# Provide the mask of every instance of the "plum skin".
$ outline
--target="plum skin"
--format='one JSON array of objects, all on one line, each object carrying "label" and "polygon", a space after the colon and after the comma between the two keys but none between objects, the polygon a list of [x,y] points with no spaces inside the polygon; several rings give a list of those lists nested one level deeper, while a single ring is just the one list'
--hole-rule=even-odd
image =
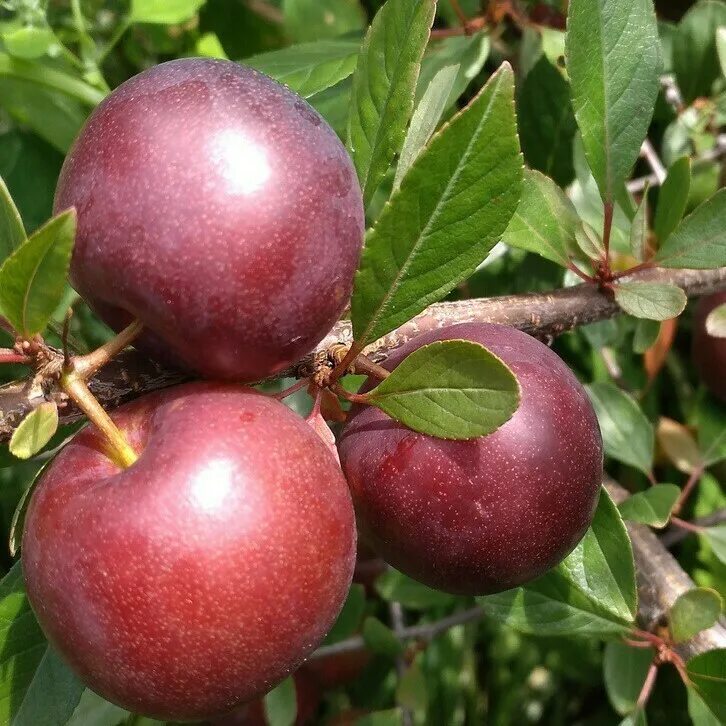
[{"label": "plum skin", "polygon": [[81,431],[51,463],[31,497],[22,544],[22,560],[29,600],[47,637],[90,688],[128,710],[164,720],[202,719],[220,715],[264,693],[293,671],[323,638],[335,620],[349,590],[355,562],[356,531],[349,489],[334,458],[306,423],[278,401],[249,390],[227,384],[201,382],[151,394],[119,408],[112,417],[141,456],[129,469],[120,470],[100,452],[98,434],[92,426]]},{"label": "plum skin", "polygon": [[145,71],[120,86],[96,108],[77,138],[63,166],[55,196],[55,212],[76,206],[79,227],[69,276],[74,287],[102,319],[117,330],[138,317],[148,329],[137,343],[150,356],[215,379],[252,382],[274,374],[303,357],[325,336],[347,305],[362,246],[364,217],[361,193],[353,164],[335,133],[315,110],[293,92],[255,70],[228,61],[188,58],[165,63]]},{"label": "plum skin", "polygon": [[[509,589],[535,578],[560,562],[579,542],[591,522],[598,501],[603,471],[603,446],[597,419],[585,390],[562,360],[546,346],[520,331],[504,326],[481,323],[465,323],[420,335],[396,351],[383,364],[390,371],[416,348],[438,340],[461,339],[482,343],[512,368],[521,385],[521,404],[511,419],[489,436],[470,440],[444,440],[413,432],[372,406],[356,407],[339,441],[340,460],[352,492],[361,537],[395,568],[431,587],[456,594],[489,594]],[[363,388],[370,389],[374,383],[369,379]]]},{"label": "plum skin", "polygon": [[706,329],[706,319],[711,311],[720,305],[726,303],[726,290],[701,298],[696,307],[692,340],[692,358],[700,378],[706,387],[721,401],[726,402],[726,338],[721,338],[709,335]]}]

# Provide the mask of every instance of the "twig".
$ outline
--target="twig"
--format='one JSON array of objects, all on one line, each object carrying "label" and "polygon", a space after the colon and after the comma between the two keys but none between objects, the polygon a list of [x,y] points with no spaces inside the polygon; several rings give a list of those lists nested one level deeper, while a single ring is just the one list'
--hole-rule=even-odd
[{"label": "twig", "polygon": [[696,467],[690,475],[677,500],[672,510],[673,514],[679,514],[691,493],[700,480],[703,475],[704,470],[704,466],[702,465]]},{"label": "twig", "polygon": [[641,156],[646,160],[652,171],[657,181],[658,185],[662,185],[667,177],[667,170],[666,170],[650,140],[646,139],[643,143],[641,149]]},{"label": "twig", "polygon": [[[399,602],[391,602],[389,605],[389,611],[394,633],[401,640],[401,635],[405,630],[405,625],[403,609]],[[408,667],[402,654],[396,658],[396,669],[399,682],[404,676]],[[402,726],[413,726],[413,714],[408,708],[402,708]]]},{"label": "twig", "polygon": [[636,702],[636,710],[641,710],[645,707],[654,687],[658,671],[658,667],[654,661],[649,668],[640,693]]},{"label": "twig", "polygon": [[[669,548],[686,538],[693,530],[676,527],[671,527],[663,532],[660,536],[660,540],[665,547]],[[726,522],[726,507],[706,516],[693,520],[692,524],[702,530]]]}]

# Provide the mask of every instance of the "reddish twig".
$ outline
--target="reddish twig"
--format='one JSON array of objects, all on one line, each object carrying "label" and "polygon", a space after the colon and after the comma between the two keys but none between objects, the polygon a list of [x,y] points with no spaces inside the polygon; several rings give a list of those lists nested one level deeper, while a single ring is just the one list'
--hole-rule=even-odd
[{"label": "reddish twig", "polygon": [[27,365],[32,363],[33,359],[26,355],[17,353],[14,349],[0,348],[0,364],[23,364]]}]

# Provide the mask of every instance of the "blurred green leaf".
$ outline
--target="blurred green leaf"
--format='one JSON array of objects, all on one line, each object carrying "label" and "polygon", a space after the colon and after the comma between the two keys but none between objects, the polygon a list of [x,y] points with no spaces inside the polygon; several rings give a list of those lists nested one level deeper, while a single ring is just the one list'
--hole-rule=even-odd
[{"label": "blurred green leaf", "polygon": [[687,297],[681,288],[675,285],[635,281],[631,282],[618,282],[613,289],[615,300],[622,310],[635,317],[659,321],[675,318],[683,312],[687,303]]},{"label": "blurred green leaf", "polygon": [[714,82],[720,76],[720,66],[716,44],[716,32],[719,26],[726,25],[726,5],[718,0],[703,0],[694,5],[686,14],[679,24],[673,42],[673,55],[674,69],[679,88],[687,105],[700,96],[709,96]]},{"label": "blurred green leaf", "polygon": [[659,87],[659,75],[661,66],[659,37],[652,0],[571,0],[569,6],[566,54],[574,110],[581,133],[586,155],[604,201],[613,201],[636,161],[651,120]]},{"label": "blurred green leaf", "polygon": [[40,451],[50,440],[57,430],[59,421],[57,406],[55,402],[44,402],[38,406],[26,416],[14,431],[9,443],[10,450],[13,455],[21,459],[26,459],[30,458]]},{"label": "blurred green leaf", "polygon": [[699,587],[686,591],[679,596],[670,608],[669,619],[670,632],[675,642],[679,643],[690,639],[700,632],[713,626],[721,615],[723,605],[721,597],[715,590]]},{"label": "blurred green leaf", "polygon": [[163,24],[177,24],[185,22],[196,15],[198,11],[204,4],[205,0],[131,0],[130,21],[136,23]]},{"label": "blurred green leaf", "polygon": [[296,42],[315,41],[339,36],[364,29],[366,22],[366,17],[359,0],[283,0],[282,6],[285,20],[285,26]]},{"label": "blurred green leaf", "polygon": [[660,332],[660,322],[642,318],[638,318],[636,324],[633,345],[634,352],[638,354],[644,354],[656,341]]},{"label": "blurred green leaf", "polygon": [[365,595],[365,588],[361,585],[353,583],[350,589],[343,607],[335,623],[328,633],[324,640],[324,644],[331,644],[347,638],[356,633],[360,625],[365,609],[366,600]]},{"label": "blurred green leaf", "polygon": [[691,173],[691,160],[687,157],[681,157],[670,167],[665,181],[661,187],[659,192],[654,223],[654,231],[660,243],[664,243],[680,223],[685,213],[690,189]]},{"label": "blurred green leaf", "polygon": [[718,55],[722,76],[726,78],[726,27],[719,27],[717,31],[716,38],[717,55]]},{"label": "blurred green leaf", "polygon": [[435,9],[435,1],[388,0],[375,17],[366,35],[358,60],[353,82],[348,129],[348,147],[358,172],[366,208],[396,155],[401,149],[414,104],[414,95],[422,57],[427,43]]},{"label": "blurred green leaf", "polygon": [[44,330],[63,294],[75,237],[76,220],[75,211],[71,209],[55,217],[37,231],[6,260],[0,268],[0,309],[16,330],[27,337]]},{"label": "blurred green leaf", "polygon": [[296,720],[297,714],[296,685],[292,677],[288,677],[264,696],[264,710],[267,721],[270,726],[293,726]]},{"label": "blurred green leaf", "polygon": [[401,726],[402,720],[401,711],[398,709],[393,709],[389,710],[372,713],[357,719],[354,726]]},{"label": "blurred green leaf", "polygon": [[654,453],[654,433],[652,425],[633,398],[610,382],[601,382],[586,386],[599,420],[606,454],[615,459],[638,469],[647,475],[651,472]]},{"label": "blurred green leaf", "polygon": [[575,236],[580,223],[579,217],[574,207],[563,191],[550,179],[537,171],[525,169],[521,200],[502,238],[508,244],[540,255],[566,268],[569,260],[577,251]]},{"label": "blurred green leaf", "polygon": [[647,719],[645,709],[639,709],[628,715],[620,722],[619,726],[647,726]]},{"label": "blurred green leaf", "polygon": [[51,28],[26,26],[7,31],[2,33],[2,40],[5,48],[9,54],[17,58],[32,60],[42,57],[52,48],[58,46],[57,38]]},{"label": "blurred green leaf", "polygon": [[726,458],[726,411],[723,406],[715,402],[711,397],[705,396],[697,403],[696,414],[696,420],[698,428],[698,448],[700,449],[705,466],[711,466]]},{"label": "blurred green leaf", "polygon": [[75,710],[65,726],[119,726],[129,714],[118,706],[112,704],[86,688]]},{"label": "blurred green leaf", "polygon": [[643,649],[630,647],[618,641],[606,643],[604,653],[603,670],[605,687],[610,701],[616,711],[623,716],[632,712],[635,708],[638,697],[655,654],[651,648]]},{"label": "blurred green leaf", "polygon": [[582,221],[577,227],[575,231],[575,239],[578,249],[589,259],[597,262],[605,258],[605,248],[602,240],[599,234],[586,222]]},{"label": "blurred green leaf", "polygon": [[327,40],[293,46],[248,58],[243,63],[257,69],[285,84],[301,96],[307,98],[338,83],[352,74],[355,69],[360,48],[360,42],[349,40]]},{"label": "blurred green leaf", "polygon": [[641,202],[638,207],[631,226],[630,245],[632,253],[638,262],[642,262],[646,259],[648,251],[649,222],[648,201],[648,186],[646,185],[643,194]]},{"label": "blurred green leaf", "polygon": [[709,335],[716,337],[726,338],[726,303],[723,303],[715,308],[709,313],[705,322],[706,328]]},{"label": "blurred green leaf", "polygon": [[209,32],[203,34],[197,41],[195,47],[195,51],[199,56],[222,59],[227,59],[227,55],[218,37],[215,33]]},{"label": "blurred green leaf", "polygon": [[22,220],[20,214],[1,175],[0,178],[0,263],[6,259],[11,253],[25,241],[26,235]]},{"label": "blurred green leaf", "polygon": [[452,605],[456,600],[455,596],[428,587],[418,582],[398,571],[393,569],[387,569],[376,581],[375,587],[380,596],[388,602],[399,602],[403,607],[415,610],[425,610],[429,608]]},{"label": "blurred green leaf", "polygon": [[691,684],[715,718],[722,722],[726,722],[726,649],[708,651],[693,658],[686,665],[686,671],[691,680]]},{"label": "blurred green leaf", "polygon": [[721,189],[708,200],[699,206],[683,220],[658,251],[654,259],[659,266],[670,268],[680,268],[709,269],[726,266],[726,226],[722,223],[726,212],[726,189]]},{"label": "blurred green leaf", "polygon": [[428,695],[426,679],[418,663],[415,660],[405,671],[399,680],[396,691],[396,701],[402,707],[414,711],[424,711],[428,703]]},{"label": "blurred green leaf", "polygon": [[641,523],[658,528],[662,528],[668,523],[672,509],[680,495],[681,490],[678,486],[670,484],[658,484],[638,493],[632,495],[618,506],[619,511],[624,519]]},{"label": "blurred green leaf", "polygon": [[573,140],[577,127],[570,99],[569,85],[561,73],[543,55],[526,77],[517,98],[517,114],[521,144],[526,164],[550,177],[560,186],[567,186],[574,179],[573,152]]},{"label": "blurred green leaf", "polygon": [[356,340],[361,343],[377,339],[443,297],[458,283],[472,273],[503,234],[519,201],[522,171],[513,106],[513,73],[505,63],[469,106],[436,134],[411,168],[368,236],[355,282],[351,313]]},{"label": "blurred green leaf", "polygon": [[403,644],[399,641],[392,630],[375,617],[369,616],[364,620],[362,632],[366,645],[372,652],[389,657],[394,658],[401,654],[404,648]]},{"label": "blurred green leaf", "polygon": [[706,538],[712,548],[714,553],[721,562],[726,564],[726,523],[712,527],[705,528],[702,532],[702,535]]},{"label": "blurred green leaf", "polygon": [[468,439],[489,434],[510,419],[519,404],[519,385],[512,371],[497,357],[481,345],[463,340],[439,341],[420,347],[405,358],[388,376],[366,395],[368,402],[415,431],[447,439]]},{"label": "blurred green leaf", "polygon": [[723,726],[723,721],[715,717],[713,712],[703,700],[695,689],[687,686],[688,704],[688,713],[692,720],[694,726]]},{"label": "blurred green leaf", "polygon": [[702,467],[703,461],[702,454],[688,427],[672,419],[662,416],[658,421],[657,432],[658,443],[666,456],[679,471],[689,474]]}]

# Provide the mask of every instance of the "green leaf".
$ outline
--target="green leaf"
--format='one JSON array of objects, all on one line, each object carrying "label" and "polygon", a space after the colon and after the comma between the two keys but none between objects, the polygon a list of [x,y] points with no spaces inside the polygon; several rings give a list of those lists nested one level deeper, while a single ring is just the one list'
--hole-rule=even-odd
[{"label": "green leaf", "polygon": [[681,493],[680,487],[670,484],[660,484],[638,493],[634,494],[620,504],[618,508],[623,518],[630,521],[639,522],[653,527],[660,528],[664,527],[669,521],[672,509]]},{"label": "green leaf", "polygon": [[549,176],[560,186],[567,186],[574,179],[573,152],[573,140],[577,128],[571,103],[569,85],[560,72],[543,55],[526,77],[517,100],[517,112],[522,149],[526,163],[532,168]]},{"label": "green leaf", "polygon": [[645,649],[633,648],[617,641],[606,643],[604,652],[603,671],[605,687],[610,701],[614,709],[621,715],[627,715],[635,709],[636,703],[647,674],[654,657],[654,652],[651,648]]},{"label": "green leaf", "polygon": [[5,48],[13,57],[31,60],[40,58],[52,49],[58,49],[58,41],[52,29],[32,26],[24,26],[2,33],[2,40]]},{"label": "green leaf", "polygon": [[717,719],[711,710],[706,704],[695,689],[687,687],[688,703],[688,713],[693,723],[693,726],[723,726],[723,721]]},{"label": "green leaf", "polygon": [[691,684],[712,714],[721,723],[726,722],[726,648],[707,652],[690,659],[686,665],[686,671],[691,680]]},{"label": "green leaf", "polygon": [[511,68],[505,63],[466,108],[436,134],[408,172],[401,185],[384,209],[375,228],[369,233],[356,278],[351,310],[355,339],[361,343],[376,340],[441,298],[475,270],[504,232],[517,206],[521,188],[522,164],[517,141],[513,99],[513,76]]},{"label": "green leaf", "polygon": [[628,176],[637,158],[651,120],[659,88],[659,75],[661,67],[660,45],[652,0],[570,0],[566,51],[574,111],[581,133],[586,156],[604,201],[613,201],[619,188]]},{"label": "green leaf", "polygon": [[708,269],[726,266],[726,226],[722,223],[726,213],[726,189],[721,189],[684,219],[677,228],[661,247],[655,257],[655,262],[662,267],[675,268]]},{"label": "green leaf", "polygon": [[71,209],[55,217],[38,230],[9,257],[0,268],[0,309],[16,330],[27,337],[43,331],[63,295],[75,237],[76,219],[75,211]]},{"label": "green leaf", "polygon": [[53,459],[51,458],[40,467],[20,498],[13,514],[9,534],[9,550],[12,557],[16,556],[20,550],[21,546],[22,538],[27,510],[32,494],[40,481],[45,470]]},{"label": "green leaf", "polygon": [[580,219],[574,207],[563,191],[550,179],[537,171],[525,169],[521,198],[517,209],[503,237],[504,241],[511,246],[533,252],[562,266],[567,267],[569,259],[577,253],[575,237],[580,224]]},{"label": "green leaf", "polygon": [[66,726],[120,726],[129,715],[126,711],[102,698],[86,688],[71,718],[67,721]]},{"label": "green leaf", "polygon": [[703,466],[703,458],[701,452],[689,429],[684,425],[672,419],[663,416],[658,420],[657,435],[658,442],[664,454],[679,471],[690,474]]},{"label": "green leaf", "polygon": [[479,344],[463,340],[448,340],[435,342],[417,349],[408,356],[375,388],[366,395],[368,402],[415,431],[446,439],[469,439],[490,434],[511,418],[519,403],[519,385],[513,373],[499,358]]},{"label": "green leaf", "polygon": [[647,726],[647,719],[645,711],[642,709],[638,709],[629,715],[620,722],[619,726]]},{"label": "green leaf", "polygon": [[25,241],[26,235],[21,216],[3,179],[0,176],[0,263],[6,259],[11,253]]},{"label": "green leaf", "polygon": [[439,71],[431,81],[413,114],[409,128],[400,153],[393,184],[393,191],[398,189],[403,178],[435,131],[441,119],[458,72],[460,66],[446,66]]},{"label": "green leaf", "polygon": [[717,31],[716,39],[717,53],[721,69],[722,76],[726,78],[726,27],[720,27]]},{"label": "green leaf", "polygon": [[601,382],[586,386],[598,418],[602,434],[606,454],[612,458],[634,467],[649,476],[652,468],[654,452],[654,433],[652,425],[633,398],[610,382]]},{"label": "green leaf", "polygon": [[297,712],[296,687],[292,677],[288,677],[264,696],[264,710],[267,722],[271,726],[293,726],[296,720]]},{"label": "green leaf", "polygon": [[401,149],[409,120],[413,110],[414,96],[421,60],[427,43],[435,9],[435,1],[388,0],[375,17],[366,35],[358,60],[353,82],[348,130],[348,146],[357,170],[366,207],[387,172],[394,157]]},{"label": "green leaf", "polygon": [[131,5],[129,18],[132,23],[164,24],[176,24],[185,22],[194,16],[206,0],[131,0]]},{"label": "green leaf", "polygon": [[354,583],[351,587],[343,607],[335,623],[324,640],[324,644],[331,644],[345,639],[353,635],[359,628],[365,609],[365,589],[362,585]]},{"label": "green leaf", "polygon": [[709,335],[716,337],[726,338],[726,303],[723,303],[712,310],[708,315],[705,322],[706,330]]},{"label": "green leaf", "polygon": [[673,40],[673,59],[675,75],[684,100],[689,104],[700,96],[710,96],[713,84],[721,72],[716,43],[716,32],[719,26],[726,25],[726,5],[719,1],[706,0],[696,3],[683,18],[679,24]]},{"label": "green leaf", "polygon": [[388,710],[371,713],[356,720],[355,726],[399,726],[403,723],[400,709],[392,709]]},{"label": "green leaf", "polygon": [[26,459],[30,458],[40,451],[50,440],[57,430],[59,421],[57,404],[53,402],[44,402],[31,411],[22,421],[12,434],[9,444],[10,452],[19,459]]},{"label": "green leaf", "polygon": [[356,31],[361,31],[365,25],[365,14],[358,0],[283,0],[282,4],[285,20],[285,26],[296,42],[316,41],[328,38],[332,38]]},{"label": "green leaf", "polygon": [[718,620],[721,614],[723,605],[721,597],[715,590],[707,588],[697,587],[682,593],[671,606],[669,616],[669,624],[671,635],[676,643],[685,642],[700,632],[713,626]]},{"label": "green leaf", "polygon": [[726,523],[712,527],[705,528],[702,532],[702,534],[708,542],[717,558],[723,563],[726,564]]},{"label": "green leaf", "polygon": [[605,258],[605,248],[602,240],[597,232],[586,222],[582,221],[575,231],[575,239],[577,246],[588,259],[595,261],[599,261]]},{"label": "green leaf", "polygon": [[376,580],[375,587],[379,595],[387,602],[396,602],[409,609],[418,610],[426,610],[430,608],[450,606],[456,602],[455,596],[430,588],[394,569],[388,569]]},{"label": "green leaf", "polygon": [[680,223],[685,213],[689,195],[691,178],[691,162],[689,157],[681,157],[670,167],[665,181],[660,188],[654,223],[654,231],[660,243],[665,242]]},{"label": "green leaf", "polygon": [[633,345],[634,352],[638,354],[644,354],[656,341],[660,332],[660,322],[641,318],[636,320],[636,324]]},{"label": "green leaf", "polygon": [[605,636],[626,633],[634,619],[637,603],[633,557],[629,537],[617,509],[603,489],[592,526],[573,552],[556,568],[525,586],[494,595],[478,598],[487,614],[522,632],[546,636],[565,635],[582,635]]},{"label": "green leaf", "polygon": [[260,71],[283,83],[300,95],[307,98],[338,83],[352,74],[355,69],[360,48],[360,43],[352,40],[323,40],[313,43],[309,43],[292,46],[247,58],[243,63]]},{"label": "green leaf", "polygon": [[412,711],[423,711],[427,708],[428,702],[428,686],[425,676],[417,662],[415,662],[409,667],[408,667],[400,678],[396,690],[396,701],[399,705]]},{"label": "green leaf", "polygon": [[698,428],[698,446],[702,455],[704,465],[708,467],[726,459],[726,411],[723,406],[717,403],[710,397],[704,396],[699,400],[696,410],[696,420]]},{"label": "green leaf", "polygon": [[649,221],[647,196],[648,194],[648,186],[646,185],[643,194],[641,202],[632,221],[630,237],[630,247],[633,255],[639,263],[646,259],[648,251],[648,243]]},{"label": "green leaf", "polygon": [[403,645],[397,638],[392,630],[391,630],[375,617],[370,616],[365,619],[363,626],[362,635],[367,646],[372,652],[382,655],[395,658],[403,652]]},{"label": "green leaf", "polygon": [[683,290],[674,284],[653,283],[636,281],[632,282],[620,282],[613,287],[615,300],[622,310],[635,317],[659,321],[675,318],[683,312],[687,303],[687,298]]}]

